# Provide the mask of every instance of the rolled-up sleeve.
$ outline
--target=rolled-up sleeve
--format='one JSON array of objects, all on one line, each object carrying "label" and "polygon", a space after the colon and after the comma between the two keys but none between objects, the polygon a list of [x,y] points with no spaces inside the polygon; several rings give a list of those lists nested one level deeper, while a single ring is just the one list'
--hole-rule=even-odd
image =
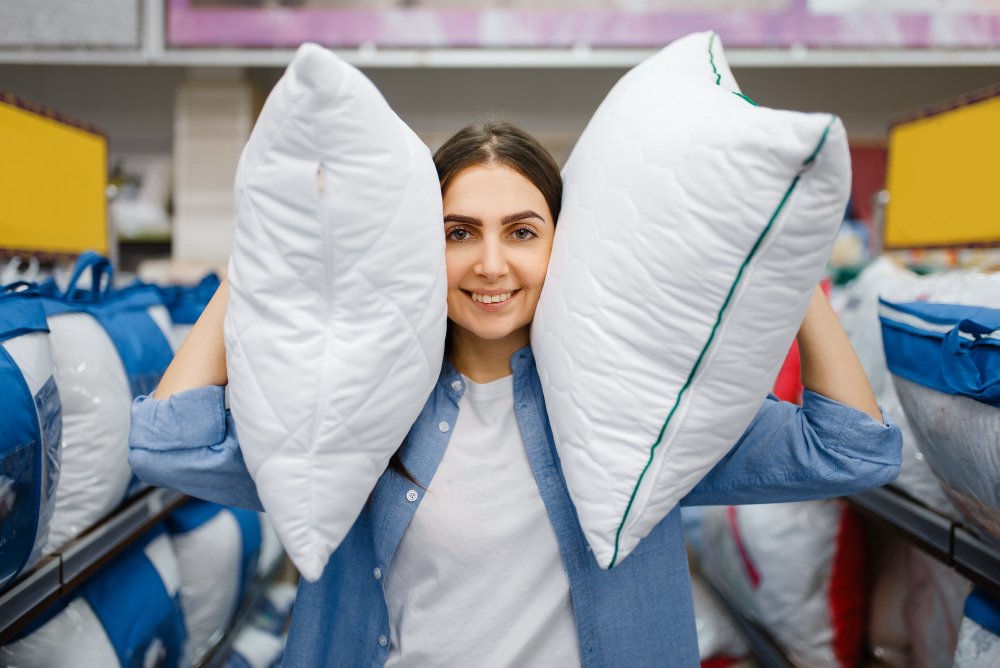
[{"label": "rolled-up sleeve", "polygon": [[136,475],[147,483],[177,490],[198,498],[222,504],[261,511],[262,507],[253,481],[246,467],[237,439],[231,414],[225,407],[224,388],[220,386],[207,386],[180,392],[163,401],[147,396],[137,397],[132,404],[129,446],[129,460]]},{"label": "rolled-up sleeve", "polygon": [[772,395],[767,398],[750,425],[732,449],[698,484],[682,501],[682,505],[710,505],[790,502],[847,495],[891,482],[898,475],[901,459],[902,437],[900,429],[882,409],[883,424],[861,411],[808,390],[803,394],[803,407],[781,401]]}]

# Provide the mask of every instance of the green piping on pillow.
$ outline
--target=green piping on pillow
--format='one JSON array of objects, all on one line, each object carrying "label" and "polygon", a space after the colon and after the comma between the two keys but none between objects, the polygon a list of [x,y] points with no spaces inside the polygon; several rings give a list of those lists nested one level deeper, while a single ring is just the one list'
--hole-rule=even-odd
[{"label": "green piping on pillow", "polygon": [[770,219],[741,265],[718,313],[711,332],[677,397],[654,443],[651,447],[649,458],[636,483],[616,534],[613,557],[609,565],[609,569],[613,568],[617,561],[622,531],[642,481],[652,463],[656,449],[660,443],[670,422],[712,342],[715,336],[724,313],[747,267],[755,255],[779,214],[788,200],[806,168],[814,162],[826,140],[829,129],[837,118],[831,115],[831,119],[824,130],[814,150],[802,164],[802,168],[792,181]]}]

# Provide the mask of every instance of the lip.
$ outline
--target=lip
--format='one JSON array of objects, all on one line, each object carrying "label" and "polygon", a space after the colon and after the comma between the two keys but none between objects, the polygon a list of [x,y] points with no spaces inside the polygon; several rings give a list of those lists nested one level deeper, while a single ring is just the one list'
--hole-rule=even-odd
[{"label": "lip", "polygon": [[506,292],[512,292],[511,297],[505,301],[501,302],[486,304],[473,299],[470,291],[462,290],[463,293],[474,306],[483,311],[490,312],[496,312],[508,306],[519,294],[521,289],[515,290],[499,290],[483,291],[477,290],[477,294],[490,295],[490,296]]}]

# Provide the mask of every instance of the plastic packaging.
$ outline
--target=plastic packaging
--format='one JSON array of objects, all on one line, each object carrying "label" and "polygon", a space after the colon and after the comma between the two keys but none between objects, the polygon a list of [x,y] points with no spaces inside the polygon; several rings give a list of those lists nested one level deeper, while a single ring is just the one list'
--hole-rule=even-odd
[{"label": "plastic packaging", "polygon": [[[127,289],[114,294],[110,288],[110,269],[106,259],[94,254],[83,255],[65,291],[59,290],[54,281],[42,286],[45,296],[40,300],[46,312],[56,367],[56,376],[63,405],[62,472],[46,553],[53,553],[114,509],[123,500],[133,476],[127,459],[131,400],[139,389],[152,389],[173,356],[162,330],[163,323],[169,320],[164,307],[154,301],[154,292]],[[78,288],[77,284],[88,269],[91,274],[89,291]]]},{"label": "plastic packaging", "polygon": [[227,664],[227,668],[279,668],[285,645],[285,639],[267,632],[261,629],[251,626],[242,630],[233,641],[232,651]]},{"label": "plastic packaging", "polygon": [[749,652],[746,642],[739,632],[730,616],[714,594],[699,576],[693,573],[691,578],[699,652],[701,660],[716,658],[728,658],[735,659],[746,656]]},{"label": "plastic packaging", "polygon": [[35,297],[3,289],[0,293],[0,413],[3,417],[3,428],[0,432],[0,566],[0,589],[10,583],[19,573],[37,561],[48,538],[60,474],[60,442],[62,427],[62,408],[57,388],[49,334],[43,310]]},{"label": "plastic packaging", "polygon": [[864,612],[864,566],[862,554],[860,523],[844,501],[826,500],[795,503],[706,508],[704,520],[701,559],[701,574],[716,585],[720,593],[746,617],[759,623],[783,646],[789,659],[796,665],[811,668],[855,666],[860,655]]},{"label": "plastic packaging", "polygon": [[256,512],[229,508],[200,500],[193,500],[173,513],[167,520],[167,528],[177,554],[181,578],[181,597],[188,636],[185,657],[186,663],[196,664],[222,636],[230,622],[256,568],[256,562],[260,547],[260,525]]},{"label": "plastic packaging", "polygon": [[976,590],[967,599],[964,610],[965,617],[962,622],[955,655],[954,668],[1000,668],[1000,602],[982,590]]},{"label": "plastic packaging", "polygon": [[1000,477],[1000,309],[972,306],[915,302],[897,303],[883,301],[880,310],[888,364],[895,377],[896,388],[912,427],[923,439],[927,462],[944,485],[945,490],[962,514],[994,540],[1000,542],[1000,487],[996,482]]},{"label": "plastic packaging", "polygon": [[182,650],[185,632],[181,609],[177,596],[179,578],[177,562],[168,539],[161,526],[127,549],[81,587],[70,601],[52,607],[46,616],[32,624],[21,637],[0,649],[0,665],[22,668],[49,668],[67,666],[78,668],[146,667],[169,668],[182,665]]}]

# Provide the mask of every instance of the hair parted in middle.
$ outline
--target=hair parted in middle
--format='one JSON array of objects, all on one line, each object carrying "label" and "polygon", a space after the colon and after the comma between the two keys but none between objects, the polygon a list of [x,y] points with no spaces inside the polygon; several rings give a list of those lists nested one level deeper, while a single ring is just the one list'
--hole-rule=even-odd
[{"label": "hair parted in middle", "polygon": [[433,159],[438,172],[442,193],[446,191],[455,177],[466,168],[482,164],[505,166],[519,173],[536,187],[542,194],[549,208],[554,224],[557,220],[560,212],[562,193],[562,181],[558,165],[552,156],[535,138],[509,122],[497,120],[489,120],[467,126],[448,139],[434,154]]}]

